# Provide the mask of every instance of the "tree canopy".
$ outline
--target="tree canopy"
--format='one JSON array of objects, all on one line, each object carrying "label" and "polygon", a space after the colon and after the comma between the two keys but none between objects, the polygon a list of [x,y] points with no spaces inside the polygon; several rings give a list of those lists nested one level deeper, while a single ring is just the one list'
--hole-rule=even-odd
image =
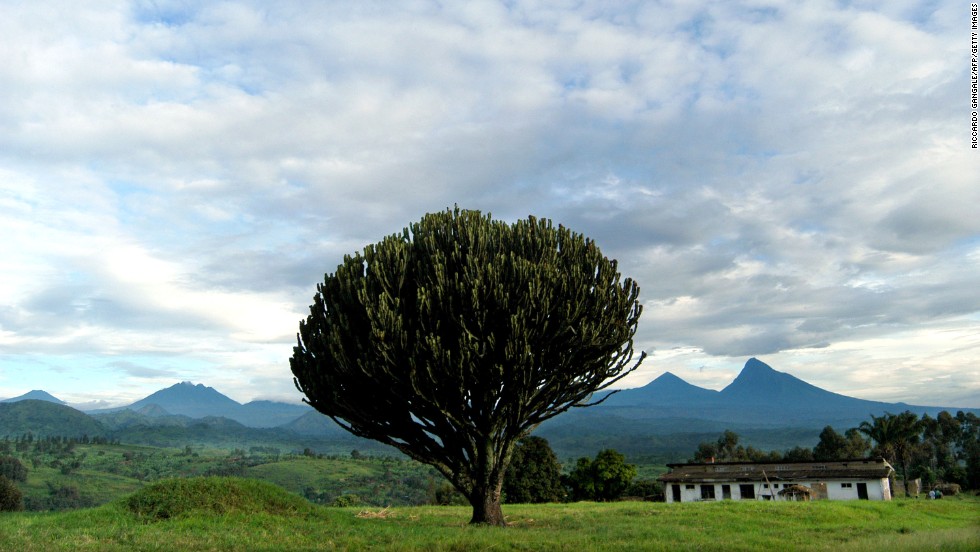
[{"label": "tree canopy", "polygon": [[503,477],[515,443],[540,423],[575,406],[587,406],[594,392],[605,389],[636,368],[644,357],[634,358],[633,339],[641,311],[638,284],[620,275],[616,261],[605,258],[593,241],[549,220],[530,217],[510,225],[474,211],[456,209],[427,215],[402,231],[349,256],[319,285],[308,317],[302,323],[290,363],[295,382],[307,402],[353,434],[383,442],[439,470],[473,505],[473,523],[505,524],[499,501]]},{"label": "tree canopy", "polygon": [[573,500],[611,501],[621,497],[629,487],[637,472],[635,465],[626,463],[624,455],[612,449],[606,449],[599,452],[594,460],[583,457],[578,459],[575,467],[569,474],[566,479]]},{"label": "tree canopy", "polygon": [[520,440],[516,446],[504,480],[503,492],[507,503],[532,503],[559,502],[564,500],[566,494],[562,482],[562,467],[546,439],[536,436],[529,436]]}]

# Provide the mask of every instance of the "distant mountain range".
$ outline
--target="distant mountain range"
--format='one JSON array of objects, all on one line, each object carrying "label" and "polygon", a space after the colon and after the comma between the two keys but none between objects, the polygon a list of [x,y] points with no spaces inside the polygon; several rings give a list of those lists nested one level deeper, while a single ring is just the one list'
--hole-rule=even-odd
[{"label": "distant mountain range", "polygon": [[[644,387],[616,392],[594,407],[572,410],[542,424],[535,433],[551,440],[556,449],[569,446],[584,439],[625,451],[651,436],[700,434],[712,438],[727,428],[750,437],[754,447],[768,449],[815,444],[820,430],[829,424],[841,432],[858,425],[872,415],[910,411],[935,417],[942,410],[980,412],[976,409],[924,406],[864,400],[824,390],[783,372],[777,371],[758,359],[751,357],[733,382],[719,392],[692,385],[668,371]],[[680,438],[679,450],[693,450],[690,443]],[[667,439],[662,447],[670,445]]]},{"label": "distant mountain range", "polygon": [[[93,415],[103,414],[124,410],[137,410],[148,416],[180,415],[192,418],[221,417],[236,421],[247,427],[264,428],[277,427],[290,422],[310,412],[311,408],[305,405],[268,401],[254,401],[244,404],[238,403],[211,387],[186,381],[158,391],[125,407],[89,411]],[[150,410],[145,410],[150,407],[156,407]]]},{"label": "distant mountain range", "polygon": [[37,400],[55,403],[55,404],[68,405],[67,403],[42,390],[33,390],[20,396],[2,400],[0,402],[17,402],[27,400]]},{"label": "distant mountain range", "polygon": [[680,417],[722,421],[742,425],[769,427],[816,423],[835,425],[857,424],[871,415],[908,410],[933,415],[950,407],[915,406],[902,403],[890,403],[854,398],[821,389],[789,374],[777,371],[756,358],[750,358],[734,381],[719,392],[695,386],[668,372],[641,388],[621,391],[613,395],[591,412],[630,418],[648,419]]},{"label": "distant mountain range", "polygon": [[[829,424],[842,431],[876,415],[906,411],[935,416],[940,410],[980,412],[974,409],[923,406],[863,400],[826,391],[785,373],[777,371],[758,359],[750,358],[737,378],[720,392],[695,386],[668,372],[643,387],[616,392],[596,407],[572,410],[542,424],[535,433],[549,439],[556,450],[572,453],[610,447],[619,450],[692,450],[692,436],[716,435],[727,428],[752,437],[757,448],[778,448],[789,443],[814,444],[820,429]],[[351,436],[325,416],[305,405],[260,400],[242,404],[203,384],[184,382],[160,390],[125,407],[80,412],[45,391],[37,390],[0,402],[0,437],[20,435],[30,431],[39,435],[111,434],[132,436],[149,431],[159,440],[163,434],[177,441],[191,427],[200,434],[233,433],[243,444],[250,439],[248,431],[267,440],[275,435],[350,441]]]}]

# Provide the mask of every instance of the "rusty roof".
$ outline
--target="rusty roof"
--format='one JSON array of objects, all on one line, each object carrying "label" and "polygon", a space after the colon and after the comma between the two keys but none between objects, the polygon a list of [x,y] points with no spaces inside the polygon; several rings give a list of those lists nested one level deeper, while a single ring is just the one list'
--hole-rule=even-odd
[{"label": "rusty roof", "polygon": [[887,477],[893,472],[892,466],[882,459],[860,459],[856,460],[825,462],[744,462],[669,464],[670,471],[657,479],[666,482],[703,482],[740,481],[750,482],[761,481],[797,481],[839,479],[879,479]]}]

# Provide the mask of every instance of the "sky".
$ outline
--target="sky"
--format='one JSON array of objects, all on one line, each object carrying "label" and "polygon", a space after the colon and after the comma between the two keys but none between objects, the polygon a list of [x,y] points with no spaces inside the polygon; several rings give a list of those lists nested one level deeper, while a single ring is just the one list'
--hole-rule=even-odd
[{"label": "sky", "polygon": [[752,356],[819,387],[860,398],[925,405],[980,407],[980,153],[970,145],[970,5],[956,1],[449,1],[275,2],[12,0],[0,6],[0,398],[40,389],[86,407],[125,404],[183,380],[206,384],[243,403],[254,399],[299,400],[287,362],[318,283],[350,254],[432,213],[459,205],[511,222],[534,214],[589,236],[639,284],[644,308],[634,346],[650,356],[622,385],[636,388],[669,371],[695,385],[721,390]]}]

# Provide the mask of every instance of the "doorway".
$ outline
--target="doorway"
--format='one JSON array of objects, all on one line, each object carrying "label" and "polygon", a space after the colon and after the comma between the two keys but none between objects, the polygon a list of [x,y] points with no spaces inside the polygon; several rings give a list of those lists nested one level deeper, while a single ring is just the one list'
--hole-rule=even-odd
[{"label": "doorway", "polygon": [[857,490],[858,498],[862,500],[868,500],[869,498],[868,491],[866,483],[857,483]]}]

